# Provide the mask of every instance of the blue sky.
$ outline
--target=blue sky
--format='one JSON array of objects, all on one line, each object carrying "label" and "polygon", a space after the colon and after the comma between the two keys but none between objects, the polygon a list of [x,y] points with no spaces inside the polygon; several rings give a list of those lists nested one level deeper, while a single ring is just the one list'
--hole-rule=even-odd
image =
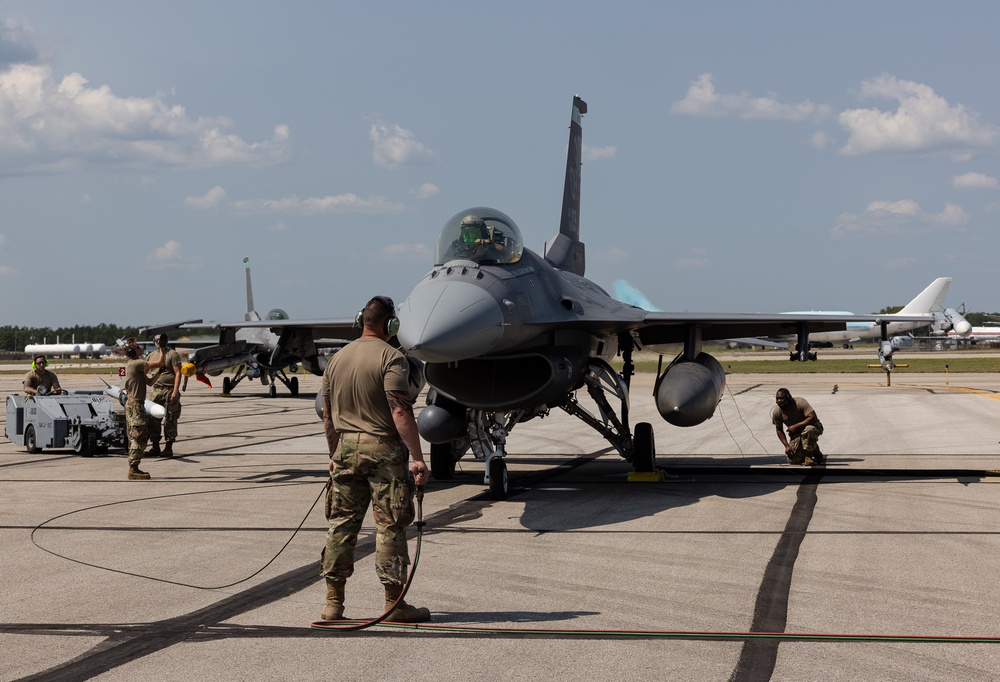
[{"label": "blue sky", "polygon": [[258,310],[281,306],[294,318],[351,316],[375,292],[402,299],[432,264],[434,242],[444,221],[465,207],[491,205],[516,220],[529,247],[539,252],[557,230],[572,95],[586,99],[581,234],[587,246],[588,276],[604,288],[624,277],[664,310],[742,312],[824,309],[866,312],[904,303],[939,275],[955,277],[947,302],[977,311],[1000,311],[997,287],[1000,204],[1000,90],[996,86],[1000,6],[978,2],[870,2],[666,3],[546,2],[212,3],[58,2],[13,0],[0,11],[0,324],[55,326],[96,323],[141,324],[192,318],[239,320],[244,308],[242,258],[250,256]]}]

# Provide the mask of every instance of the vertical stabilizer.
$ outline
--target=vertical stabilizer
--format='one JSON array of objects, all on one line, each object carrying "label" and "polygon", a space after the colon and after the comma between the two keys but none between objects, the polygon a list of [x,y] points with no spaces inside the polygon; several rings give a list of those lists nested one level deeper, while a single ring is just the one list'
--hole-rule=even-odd
[{"label": "vertical stabilizer", "polygon": [[581,116],[587,113],[587,103],[575,95],[573,102],[563,199],[559,233],[546,253],[546,259],[558,268],[582,276],[585,271],[585,252],[584,245],[579,239],[579,225],[582,152],[582,133]]},{"label": "vertical stabilizer", "polygon": [[944,300],[952,280],[952,277],[942,277],[935,280],[910,302],[900,310],[898,314],[909,315],[918,315],[933,312],[940,312],[944,310]]},{"label": "vertical stabilizer", "polygon": [[245,321],[258,321],[261,319],[258,313],[255,311],[253,299],[249,258],[246,256],[243,260],[245,268],[246,280],[247,310],[245,314]]}]

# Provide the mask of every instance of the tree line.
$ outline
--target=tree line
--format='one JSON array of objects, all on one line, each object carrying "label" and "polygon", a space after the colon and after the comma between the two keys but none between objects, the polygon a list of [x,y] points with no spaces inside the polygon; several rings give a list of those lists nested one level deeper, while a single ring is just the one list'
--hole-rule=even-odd
[{"label": "tree line", "polygon": [[116,344],[117,339],[132,336],[139,337],[138,327],[125,327],[112,324],[102,323],[97,325],[81,325],[60,328],[7,326],[0,327],[0,351],[22,353],[26,345],[46,343],[55,344],[58,337],[59,343],[102,343],[110,348]]}]

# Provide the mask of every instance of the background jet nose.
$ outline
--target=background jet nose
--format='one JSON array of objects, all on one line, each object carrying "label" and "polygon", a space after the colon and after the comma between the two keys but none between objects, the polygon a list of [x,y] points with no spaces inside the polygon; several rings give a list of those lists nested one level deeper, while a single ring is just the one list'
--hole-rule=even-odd
[{"label": "background jet nose", "polygon": [[400,330],[397,336],[404,350],[425,362],[451,362],[474,357],[487,353],[495,348],[502,335],[503,314],[500,305],[492,295],[479,286],[466,282],[428,281],[418,285],[399,307],[397,314],[400,320]]}]

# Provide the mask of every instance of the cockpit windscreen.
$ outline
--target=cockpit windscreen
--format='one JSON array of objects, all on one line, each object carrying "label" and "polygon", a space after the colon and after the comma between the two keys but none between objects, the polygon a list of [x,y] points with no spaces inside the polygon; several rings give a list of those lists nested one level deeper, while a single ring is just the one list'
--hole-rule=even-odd
[{"label": "cockpit windscreen", "polygon": [[445,224],[437,243],[435,253],[435,264],[441,265],[454,260],[467,260],[482,264],[508,264],[517,262],[521,257],[523,249],[522,237],[519,229],[510,217],[499,211],[484,207],[478,207],[465,210],[455,215]]}]

